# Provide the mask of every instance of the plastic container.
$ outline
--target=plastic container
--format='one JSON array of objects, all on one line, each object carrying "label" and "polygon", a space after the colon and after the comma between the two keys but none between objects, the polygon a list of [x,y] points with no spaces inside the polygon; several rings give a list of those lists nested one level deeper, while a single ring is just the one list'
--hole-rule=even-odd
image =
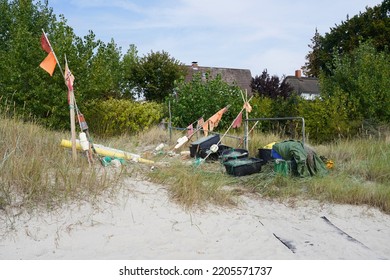
[{"label": "plastic container", "polygon": [[274,159],[283,159],[282,156],[273,149],[271,149],[271,157]]},{"label": "plastic container", "polygon": [[220,140],[220,136],[221,135],[217,134],[216,135],[212,135],[205,137],[199,139],[199,140],[192,142],[192,143],[189,149],[190,149],[190,156],[193,157],[201,157],[203,158],[207,156],[207,152],[213,144],[217,144]]},{"label": "plastic container", "polygon": [[223,163],[225,167],[226,171],[229,175],[238,176],[244,176],[249,175],[260,172],[261,170],[262,163],[262,159],[256,158],[242,158],[240,159],[235,159],[227,161]]},{"label": "plastic container", "polygon": [[271,153],[271,149],[261,148],[257,151],[259,151],[259,154],[258,155],[260,159],[262,159],[264,164],[265,164],[272,159]]},{"label": "plastic container", "polygon": [[296,168],[296,164],[295,160],[290,160],[276,159],[274,163],[274,170],[275,172],[284,176],[289,176],[298,174],[297,173]]},{"label": "plastic container", "polygon": [[[217,152],[213,153],[210,154],[207,158],[207,160],[215,161],[219,159],[222,154],[223,153],[227,150],[233,149],[230,147],[219,143]],[[207,154],[209,151],[209,149],[205,150],[201,149],[199,153],[199,157],[204,158],[206,158]],[[209,147],[211,149],[213,145]]]},{"label": "plastic container", "polygon": [[231,160],[237,159],[248,158],[249,155],[248,150],[244,149],[228,149],[224,151],[223,151],[219,157],[219,158],[221,162],[225,162]]}]

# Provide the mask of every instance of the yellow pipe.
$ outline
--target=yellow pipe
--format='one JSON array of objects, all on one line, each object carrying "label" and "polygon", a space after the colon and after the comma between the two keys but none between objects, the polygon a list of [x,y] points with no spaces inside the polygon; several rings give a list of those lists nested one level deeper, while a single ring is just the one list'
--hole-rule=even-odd
[{"label": "yellow pipe", "polygon": [[[120,158],[128,160],[132,160],[138,162],[149,164],[154,164],[154,161],[149,160],[141,158],[140,156],[123,151],[109,148],[101,145],[96,144],[95,143],[94,148],[97,154],[104,156],[106,156]],[[61,142],[61,146],[64,147],[69,148],[73,147],[71,141],[63,139]],[[80,141],[76,141],[76,149],[78,150],[82,150],[82,148],[79,142]]]}]

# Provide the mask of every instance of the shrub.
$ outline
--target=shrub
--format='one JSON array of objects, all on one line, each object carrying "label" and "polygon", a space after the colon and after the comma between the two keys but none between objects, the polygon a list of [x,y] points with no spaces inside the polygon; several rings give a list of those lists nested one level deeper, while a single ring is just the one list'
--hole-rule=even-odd
[{"label": "shrub", "polygon": [[106,137],[111,136],[136,133],[149,128],[160,121],[163,115],[163,110],[162,105],[154,102],[146,102],[142,103],[130,100],[114,99],[110,99],[105,101],[99,101],[95,100],[87,104],[86,107],[85,116],[91,131],[95,134]]}]

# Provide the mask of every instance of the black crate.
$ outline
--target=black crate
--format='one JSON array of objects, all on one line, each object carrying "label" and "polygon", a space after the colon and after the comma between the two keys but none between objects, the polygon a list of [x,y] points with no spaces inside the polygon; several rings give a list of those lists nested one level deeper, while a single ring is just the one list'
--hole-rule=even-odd
[{"label": "black crate", "polygon": [[242,176],[249,175],[260,172],[263,160],[258,158],[244,158],[240,159],[236,159],[227,161],[223,163],[225,167],[227,173],[234,176]]},{"label": "black crate", "polygon": [[220,158],[221,155],[224,151],[232,149],[233,148],[222,144],[219,144],[218,147],[218,151],[214,153],[212,153],[207,157],[207,154],[209,151],[209,149],[205,150],[201,149],[200,150],[198,154],[199,157],[204,158],[208,157],[207,158],[207,160],[216,161]]},{"label": "black crate", "polygon": [[224,151],[223,151],[220,156],[219,158],[221,162],[225,162],[231,160],[244,158],[248,158],[249,156],[248,150],[244,149],[228,149]]},{"label": "black crate", "polygon": [[203,154],[203,158],[207,155],[207,151],[213,144],[217,144],[220,140],[220,135],[218,134],[214,134],[216,135],[212,135],[205,137],[201,138],[193,142],[192,143],[189,149],[190,149],[190,156],[193,157],[201,157]]},{"label": "black crate", "polygon": [[270,149],[261,148],[257,150],[259,151],[258,157],[263,160],[263,162],[265,165],[268,161],[272,160],[271,151],[271,149]]}]

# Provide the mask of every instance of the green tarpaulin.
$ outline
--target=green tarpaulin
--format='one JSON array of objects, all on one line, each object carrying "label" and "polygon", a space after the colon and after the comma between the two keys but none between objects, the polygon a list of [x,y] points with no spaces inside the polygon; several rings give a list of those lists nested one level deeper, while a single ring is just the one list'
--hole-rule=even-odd
[{"label": "green tarpaulin", "polygon": [[305,177],[317,175],[324,175],[328,173],[328,171],[325,164],[314,151],[314,150],[299,141],[293,140],[288,140],[276,143],[275,143],[272,148],[275,151],[285,160],[295,160],[297,170],[292,171],[297,174],[301,177]]}]

